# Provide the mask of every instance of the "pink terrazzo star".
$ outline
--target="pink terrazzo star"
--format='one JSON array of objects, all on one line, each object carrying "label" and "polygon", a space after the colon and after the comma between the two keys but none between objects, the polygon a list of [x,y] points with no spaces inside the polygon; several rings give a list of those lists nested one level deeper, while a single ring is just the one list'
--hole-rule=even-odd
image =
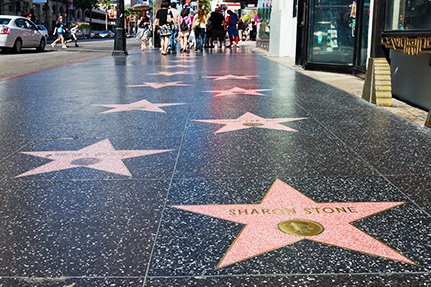
[{"label": "pink terrazzo star", "polygon": [[30,152],[21,152],[21,153],[33,156],[49,159],[53,161],[19,175],[16,178],[63,170],[81,167],[83,167],[131,177],[132,175],[122,160],[132,158],[167,152],[172,150],[115,150],[108,138],[99,142],[76,151],[52,151]]},{"label": "pink terrazzo star", "polygon": [[236,87],[230,89],[226,90],[217,90],[207,91],[205,92],[217,93],[213,96],[215,97],[228,96],[240,95],[257,96],[264,96],[266,95],[258,92],[266,91],[270,91],[273,89],[247,89]]},{"label": "pink terrazzo star", "polygon": [[161,109],[161,107],[165,107],[172,106],[181,105],[184,103],[160,103],[156,104],[156,103],[153,104],[146,100],[143,100],[128,104],[103,104],[93,105],[96,106],[111,108],[111,109],[100,113],[98,114],[103,114],[121,112],[132,111],[136,110],[143,111],[163,113],[167,113],[165,111]]},{"label": "pink terrazzo star", "polygon": [[131,88],[150,87],[156,89],[158,89],[166,87],[172,87],[181,86],[179,87],[188,86],[192,86],[189,84],[187,84],[177,81],[173,82],[143,82],[143,84],[133,85],[128,85],[127,87]]},{"label": "pink terrazzo star", "polygon": [[149,74],[150,75],[157,75],[168,76],[181,75],[185,75],[192,74],[192,73],[184,71],[178,71],[176,72],[161,72]]},{"label": "pink terrazzo star", "polygon": [[294,132],[298,131],[281,124],[285,122],[295,121],[307,119],[308,118],[273,118],[275,119],[267,118],[263,118],[248,112],[236,119],[226,119],[204,120],[195,120],[193,121],[215,124],[225,125],[224,127],[216,131],[215,134],[220,133],[235,131],[244,129],[257,128],[278,130],[285,131]]},{"label": "pink terrazzo star", "polygon": [[258,76],[252,75],[247,76],[243,76],[228,74],[230,75],[218,76],[206,76],[203,78],[207,78],[215,80],[213,81],[228,80],[252,80],[250,79],[255,78]]},{"label": "pink terrazzo star", "polygon": [[[217,268],[222,268],[298,242],[304,240],[309,240],[330,245],[409,264],[416,264],[408,258],[362,231],[351,224],[356,221],[404,204],[404,202],[351,202],[319,203],[312,200],[282,181],[277,179],[259,204],[195,205],[174,206],[172,207],[184,210],[238,223],[245,225],[220,262]],[[316,229],[319,225],[322,229]]]}]

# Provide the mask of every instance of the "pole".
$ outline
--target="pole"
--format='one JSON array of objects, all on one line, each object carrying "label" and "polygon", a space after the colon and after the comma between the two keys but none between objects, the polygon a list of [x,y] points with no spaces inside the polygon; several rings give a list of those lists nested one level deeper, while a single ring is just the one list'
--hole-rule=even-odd
[{"label": "pole", "polygon": [[118,0],[117,20],[117,24],[115,30],[116,30],[114,44],[114,50],[112,54],[112,56],[127,56],[128,54],[126,47],[126,40],[124,28],[124,0]]}]

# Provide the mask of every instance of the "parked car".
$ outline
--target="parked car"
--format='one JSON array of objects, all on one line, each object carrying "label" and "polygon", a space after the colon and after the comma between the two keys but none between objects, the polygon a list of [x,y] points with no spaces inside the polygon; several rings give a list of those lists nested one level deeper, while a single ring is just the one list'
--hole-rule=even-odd
[{"label": "parked car", "polygon": [[36,48],[37,51],[41,52],[45,50],[46,44],[46,39],[43,33],[37,27],[33,22],[23,17],[19,16],[4,15],[0,15],[0,49],[5,50],[12,50],[17,53],[21,52],[22,48]]},{"label": "parked car", "polygon": [[97,34],[96,35],[101,38],[113,38],[115,35],[115,33],[109,30],[105,30],[103,31],[102,31]]},{"label": "parked car", "polygon": [[49,33],[47,29],[44,25],[39,24],[37,25],[36,25],[40,32],[44,35],[46,40],[48,40],[49,36]]}]

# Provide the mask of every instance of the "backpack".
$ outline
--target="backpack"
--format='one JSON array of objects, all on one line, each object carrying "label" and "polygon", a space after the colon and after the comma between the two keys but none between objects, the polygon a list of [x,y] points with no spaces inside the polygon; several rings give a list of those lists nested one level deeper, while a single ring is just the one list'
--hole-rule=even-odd
[{"label": "backpack", "polygon": [[189,29],[189,28],[185,20],[185,17],[183,17],[181,18],[180,31],[185,32],[183,31],[188,31]]}]

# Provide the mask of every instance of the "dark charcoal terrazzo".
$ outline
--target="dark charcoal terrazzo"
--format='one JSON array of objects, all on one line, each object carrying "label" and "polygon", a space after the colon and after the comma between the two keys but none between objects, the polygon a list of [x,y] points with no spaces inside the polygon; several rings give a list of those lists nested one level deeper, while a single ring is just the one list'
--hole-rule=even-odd
[{"label": "dark charcoal terrazzo", "polygon": [[19,181],[0,184],[0,231],[0,276],[29,276],[34,277],[85,276],[144,276],[148,261],[168,187],[168,181],[76,181],[51,183],[30,181]]},{"label": "dark charcoal terrazzo", "polygon": [[[242,49],[208,54],[161,57],[158,53],[133,50],[128,58],[106,57],[0,82],[0,286],[36,287],[191,286],[207,287],[216,286],[431,286],[430,205],[431,131],[413,125],[370,104],[262,57],[246,53]],[[277,177],[318,202],[407,201],[402,206],[356,221],[354,225],[417,263],[410,265],[310,241],[302,241],[220,269],[214,268],[241,230],[242,225],[172,208],[171,205],[202,204],[258,203]],[[108,138],[117,150],[173,149],[166,153],[123,160],[133,178],[85,168],[78,168],[19,178],[14,177],[50,161],[19,153],[23,151],[46,151],[77,150]],[[250,129],[227,133],[213,134],[223,126],[191,121],[199,119],[234,119],[248,112],[267,118],[306,117],[306,120],[283,123],[299,131],[295,133],[264,129]],[[108,108],[93,106],[99,104],[127,104],[143,99],[156,103],[184,103],[184,105],[163,108],[167,113],[136,111],[99,115]],[[206,91],[234,88],[271,89],[262,92],[265,96],[236,96],[216,97]],[[182,59],[194,61],[186,64],[190,74],[166,77],[150,74],[162,71],[180,71],[184,68],[165,68],[167,64],[179,65]],[[181,81],[191,86],[160,88],[126,88],[144,82],[168,82]],[[252,80],[214,81],[205,77],[225,74],[256,75]],[[73,89],[67,88],[74,79],[79,79]]]},{"label": "dark charcoal terrazzo", "polygon": [[[430,227],[431,221],[425,213],[412,204],[408,204],[356,221],[354,225],[375,238],[397,250],[421,266],[408,265],[393,261],[310,241],[302,241],[221,269],[216,269],[216,265],[232,243],[241,229],[241,225],[223,220],[172,208],[166,210],[151,265],[149,276],[188,276],[242,274],[306,274],[396,272],[425,272],[431,269],[430,253],[431,249],[427,242],[431,241],[431,234],[427,231]],[[173,182],[167,205],[234,204],[259,203],[268,190],[273,180],[269,178],[257,179],[203,180],[184,180]],[[280,178],[317,202],[405,201],[408,199],[402,195],[382,177],[298,178]]]},{"label": "dark charcoal terrazzo", "polygon": [[286,287],[325,287],[329,286],[340,287],[350,286],[361,287],[365,286],[380,287],[409,287],[413,286],[418,287],[423,287],[430,286],[431,282],[430,274],[405,274],[357,275],[353,274],[349,275],[305,276],[275,276],[277,277],[263,275],[250,277],[244,276],[238,277],[234,276],[224,277],[211,277],[167,278],[151,278],[147,280],[145,287],[216,287],[220,286],[233,287],[265,287],[269,286]]},{"label": "dark charcoal terrazzo", "polygon": [[134,279],[114,278],[90,278],[86,279],[61,277],[59,278],[0,278],[0,287],[141,287],[143,283],[143,279],[138,278]]}]

